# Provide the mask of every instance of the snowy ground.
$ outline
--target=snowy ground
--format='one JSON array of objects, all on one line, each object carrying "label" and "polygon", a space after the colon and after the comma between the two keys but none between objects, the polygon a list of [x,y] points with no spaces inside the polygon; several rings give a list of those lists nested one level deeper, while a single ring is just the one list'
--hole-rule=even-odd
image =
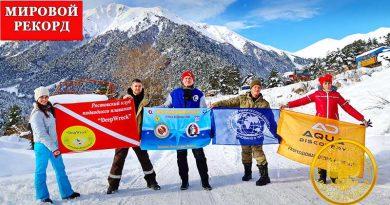
[{"label": "snowy ground", "polygon": [[[240,147],[208,145],[205,149],[213,191],[204,191],[201,187],[194,159],[189,152],[190,180],[190,189],[186,191],[179,191],[180,182],[176,162],[176,153],[172,151],[153,151],[149,152],[157,174],[157,179],[162,188],[159,192],[147,189],[140,166],[133,152],[129,153],[119,191],[116,195],[106,195],[107,178],[113,157],[113,150],[108,150],[85,153],[64,155],[64,160],[69,177],[74,189],[82,194],[81,198],[71,201],[59,201],[59,195],[53,171],[49,165],[47,180],[51,197],[56,203],[73,204],[198,204],[206,205],[211,204],[326,204],[316,194],[309,181],[309,167],[284,158],[276,153],[277,145],[268,145],[264,147],[270,168],[270,175],[272,183],[264,187],[256,187],[255,182],[259,175],[254,171],[254,179],[249,182],[241,182],[243,170],[241,162]],[[343,86],[338,91],[369,119],[373,121],[373,128],[367,129],[366,145],[375,155],[379,168],[377,184],[371,195],[359,204],[390,204],[390,103],[381,103],[381,98],[390,100],[390,69],[385,67],[372,70],[360,69],[357,75],[361,82],[343,81],[345,75],[355,75],[352,73],[336,76]],[[29,144],[12,136],[0,137],[0,204],[31,204],[34,200],[34,187],[33,183],[34,163],[34,155],[32,151],[26,149]],[[294,88],[300,87],[301,83],[263,91],[264,97],[271,102],[272,107],[277,108],[281,104],[300,96],[290,91]],[[340,111],[342,120],[358,123],[344,112]],[[295,109],[301,112],[312,113],[313,105]],[[216,101],[230,96],[221,96],[208,101]],[[253,171],[257,169],[253,164]]]}]

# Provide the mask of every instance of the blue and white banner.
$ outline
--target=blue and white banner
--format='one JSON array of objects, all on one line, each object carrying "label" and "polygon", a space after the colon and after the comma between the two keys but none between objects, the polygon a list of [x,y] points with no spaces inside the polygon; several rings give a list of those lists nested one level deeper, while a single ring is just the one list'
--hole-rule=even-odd
[{"label": "blue and white banner", "polygon": [[204,147],[210,143],[211,127],[211,110],[204,108],[193,108],[189,109],[179,108],[144,108],[141,141],[141,149],[146,150],[168,150],[191,149]]},{"label": "blue and white banner", "polygon": [[262,108],[213,108],[214,124],[213,130],[214,132],[213,144],[228,145],[251,145],[274,144],[280,144],[280,138],[277,134],[277,122],[279,118],[279,110],[274,109]]}]

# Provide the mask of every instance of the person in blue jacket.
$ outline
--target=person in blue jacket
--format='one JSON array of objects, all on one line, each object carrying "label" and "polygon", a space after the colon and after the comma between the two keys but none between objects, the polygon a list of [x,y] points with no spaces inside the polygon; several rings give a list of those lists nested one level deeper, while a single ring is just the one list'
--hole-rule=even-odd
[{"label": "person in blue jacket", "polygon": [[[174,89],[168,96],[165,103],[164,102],[163,107],[178,108],[203,108],[207,107],[205,100],[205,97],[202,91],[194,87],[195,76],[189,69],[183,72],[181,77],[182,87]],[[197,149],[192,149],[193,154],[196,160],[196,164],[201,178],[202,186],[205,190],[213,190],[209,183],[209,179],[208,170],[206,159],[203,148],[199,148]],[[179,170],[179,174],[182,181],[181,190],[187,190],[189,186],[188,171],[189,171],[187,159],[187,149],[177,150],[177,161]]]},{"label": "person in blue jacket", "polygon": [[50,198],[46,182],[46,172],[48,161],[50,161],[55,172],[60,194],[62,199],[73,199],[80,196],[80,193],[74,192],[68,179],[63,161],[58,146],[53,105],[48,101],[49,95],[49,90],[45,87],[40,87],[34,90],[35,104],[30,116],[30,123],[32,130],[34,143],[35,161],[35,183],[36,199],[42,202],[53,203],[53,202]]}]

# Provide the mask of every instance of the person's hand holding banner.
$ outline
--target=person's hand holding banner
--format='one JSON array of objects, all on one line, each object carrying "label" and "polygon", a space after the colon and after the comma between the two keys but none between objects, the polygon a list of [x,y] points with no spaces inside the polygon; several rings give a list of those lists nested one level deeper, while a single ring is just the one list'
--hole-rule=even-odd
[{"label": "person's hand holding banner", "polygon": [[61,151],[57,149],[58,150],[53,151],[53,154],[55,158],[56,158],[61,155]]}]

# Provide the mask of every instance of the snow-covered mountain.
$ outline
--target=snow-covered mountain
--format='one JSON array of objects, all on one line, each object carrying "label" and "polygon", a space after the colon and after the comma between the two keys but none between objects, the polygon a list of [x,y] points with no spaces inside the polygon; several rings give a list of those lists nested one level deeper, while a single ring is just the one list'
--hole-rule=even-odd
[{"label": "snow-covered mountain", "polygon": [[319,41],[303,49],[293,53],[295,54],[295,55],[307,58],[322,58],[326,57],[327,54],[332,51],[336,51],[337,49],[341,49],[347,45],[352,43],[357,40],[362,40],[366,41],[369,39],[377,38],[378,42],[382,42],[383,41],[382,37],[390,33],[390,28],[389,28],[381,27],[383,28],[378,28],[377,30],[364,34],[360,34],[360,33],[347,36],[341,39],[337,40],[338,39],[327,38]]},{"label": "snow-covered mountain", "polygon": [[[285,54],[294,55],[289,52],[282,50],[250,40],[228,29],[227,27],[223,26],[212,25],[184,20],[179,17],[160,7],[147,8],[139,7],[130,7],[120,4],[113,3],[106,6],[102,6],[84,11],[84,33],[93,36],[101,35],[111,30],[117,29],[123,31],[127,31],[129,37],[143,30],[145,30],[154,24],[159,24],[160,18],[158,17],[164,17],[180,25],[188,25],[200,32],[204,35],[220,43],[225,43],[230,44],[240,51],[245,52],[245,44],[252,43],[258,47],[265,50],[277,52],[281,55]],[[148,19],[148,22],[143,20]]]}]

